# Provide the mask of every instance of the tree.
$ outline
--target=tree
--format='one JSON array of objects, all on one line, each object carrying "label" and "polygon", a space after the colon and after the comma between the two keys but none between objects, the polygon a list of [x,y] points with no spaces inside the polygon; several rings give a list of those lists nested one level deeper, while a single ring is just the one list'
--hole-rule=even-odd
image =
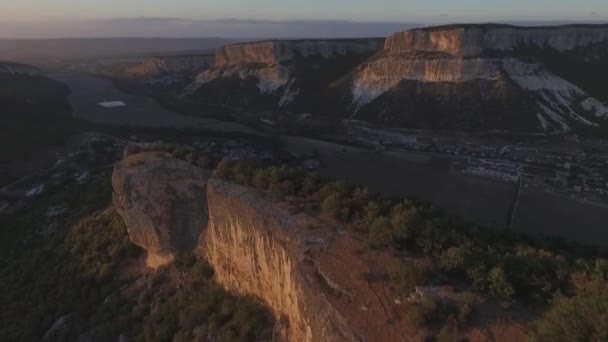
[{"label": "tree", "polygon": [[386,216],[382,216],[375,219],[371,225],[369,229],[369,242],[372,247],[376,248],[389,247],[393,242],[393,233],[390,221]]},{"label": "tree", "polygon": [[537,323],[537,329],[534,339],[538,341],[608,341],[608,288],[607,279],[603,276],[593,275],[579,280],[576,284],[575,294],[571,297],[559,294],[553,299],[551,307]]}]

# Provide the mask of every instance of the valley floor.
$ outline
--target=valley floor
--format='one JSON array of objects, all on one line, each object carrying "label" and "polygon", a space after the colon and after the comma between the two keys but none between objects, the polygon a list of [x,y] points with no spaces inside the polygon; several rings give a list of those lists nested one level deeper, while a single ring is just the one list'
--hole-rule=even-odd
[{"label": "valley floor", "polygon": [[[286,152],[298,155],[311,155],[317,152],[321,163],[318,171],[324,176],[366,184],[373,191],[392,197],[413,196],[432,203],[446,210],[449,214],[457,215],[474,222],[500,228],[510,226],[519,232],[553,235],[586,243],[608,245],[608,236],[602,236],[603,224],[608,218],[608,211],[602,206],[533,189],[524,189],[518,201],[516,183],[470,176],[453,170],[458,161],[465,160],[463,156],[440,155],[436,153],[381,151],[325,142],[320,140],[282,135],[280,139]],[[70,98],[76,117],[92,122],[124,126],[144,126],[160,128],[198,128],[218,133],[239,133],[261,135],[260,131],[238,123],[202,117],[183,116],[165,109],[152,99],[124,93],[115,87],[111,81],[84,74],[55,73],[50,76],[69,85],[73,92]],[[96,104],[108,100],[119,100],[127,103],[126,107],[107,109]]]}]

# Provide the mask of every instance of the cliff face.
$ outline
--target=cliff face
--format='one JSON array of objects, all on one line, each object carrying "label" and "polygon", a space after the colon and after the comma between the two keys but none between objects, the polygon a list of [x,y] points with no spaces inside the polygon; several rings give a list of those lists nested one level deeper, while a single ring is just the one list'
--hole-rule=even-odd
[{"label": "cliff face", "polygon": [[[531,132],[544,132],[567,131],[604,124],[608,116],[608,95],[597,87],[598,81],[608,75],[608,26],[574,26],[543,28],[526,28],[492,25],[468,25],[414,30],[398,33],[386,40],[384,50],[358,68],[351,82],[351,92],[358,116],[365,119],[387,123],[399,123],[428,128],[475,130],[509,130]],[[409,89],[416,89],[421,98],[435,98],[434,103],[427,104],[413,97]],[[434,112],[428,119],[417,117],[416,112]],[[470,121],[456,128],[456,121]],[[458,112],[458,107],[470,111],[474,113]],[[381,118],[373,113],[383,113]],[[400,98],[412,99],[400,102]],[[471,94],[473,88],[479,89]],[[461,102],[461,106],[452,106]],[[504,125],[510,121],[516,123]]]},{"label": "cliff face", "polygon": [[295,341],[397,341],[406,340],[405,323],[400,321],[399,309],[382,282],[374,283],[366,281],[363,275],[369,272],[386,272],[391,266],[391,258],[381,253],[374,255],[361,255],[356,252],[365,247],[359,242],[316,219],[306,215],[289,212],[253,190],[219,180],[211,180],[207,191],[210,221],[200,249],[214,267],[217,281],[225,287],[239,293],[261,298],[274,312],[281,325],[277,330],[282,340]]},{"label": "cliff face", "polygon": [[198,75],[197,79],[185,92],[190,98],[201,102],[247,108],[273,109],[282,108],[298,108],[302,111],[306,111],[311,98],[323,98],[332,81],[348,73],[358,64],[382,48],[383,40],[379,39],[354,39],[350,40],[309,40],[287,41],[268,41],[230,45],[217,50],[214,66]]},{"label": "cliff face", "polygon": [[207,259],[215,271],[215,280],[230,291],[255,297],[267,305],[276,316],[275,337],[281,341],[391,341],[422,340],[417,335],[407,331],[401,313],[402,307],[395,303],[392,290],[387,281],[371,279],[371,274],[388,274],[395,269],[398,261],[387,253],[370,251],[364,252],[365,246],[356,238],[309,215],[294,212],[274,203],[264,195],[252,189],[215,179],[206,180],[207,172],[162,153],[149,153],[131,155],[115,168],[113,179],[114,205],[126,222],[131,240],[165,263],[174,253],[197,247],[200,254]]},{"label": "cliff face", "polygon": [[196,242],[207,224],[207,215],[205,191],[209,173],[186,162],[172,158],[168,153],[150,152],[129,156],[115,167],[112,180],[114,192],[113,199],[114,206],[126,223],[131,241],[148,251],[148,265],[154,268],[171,261],[178,253],[195,250]]},{"label": "cliff face", "polygon": [[497,25],[484,26],[480,25],[472,25],[468,26],[454,26],[412,30],[395,34],[387,39],[385,43],[385,50],[408,52],[415,51],[438,52],[444,53],[454,56],[476,56],[487,50],[502,51],[513,50],[524,47],[550,48],[562,52],[603,42],[608,41],[608,25],[598,26],[576,26],[527,28]]}]

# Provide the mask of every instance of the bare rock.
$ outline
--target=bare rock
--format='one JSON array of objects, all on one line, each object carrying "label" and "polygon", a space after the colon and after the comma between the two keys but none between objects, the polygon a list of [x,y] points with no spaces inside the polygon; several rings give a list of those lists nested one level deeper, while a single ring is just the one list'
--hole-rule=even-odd
[{"label": "bare rock", "polygon": [[[252,296],[261,300],[273,311],[277,322],[273,334],[277,341],[414,341],[421,340],[415,331],[408,331],[384,281],[368,282],[363,275],[372,272],[389,274],[393,259],[383,251],[361,255],[362,243],[351,236],[340,232],[316,218],[303,213],[293,213],[252,189],[219,180],[211,179],[208,186],[209,224],[201,242],[201,252],[215,269],[215,279],[222,286],[235,293]],[[369,310],[360,310],[364,304]]]},{"label": "bare rock", "polygon": [[129,156],[115,167],[112,180],[114,192],[113,199],[114,206],[125,221],[131,241],[148,251],[148,266],[155,268],[170,261],[179,253],[194,250],[200,235],[207,224],[207,207],[205,195],[207,181],[210,173],[187,162],[175,158],[165,152],[147,152]]}]

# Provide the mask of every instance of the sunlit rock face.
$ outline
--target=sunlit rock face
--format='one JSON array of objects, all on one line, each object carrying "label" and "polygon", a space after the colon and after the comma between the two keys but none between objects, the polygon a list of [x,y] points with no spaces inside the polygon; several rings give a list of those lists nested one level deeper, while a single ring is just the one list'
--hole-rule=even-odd
[{"label": "sunlit rock face", "polygon": [[383,51],[358,67],[351,84],[351,95],[358,117],[372,121],[424,128],[471,130],[502,130],[526,132],[565,132],[579,128],[603,125],[608,117],[608,93],[597,86],[599,80],[608,76],[608,26],[572,26],[541,28],[527,28],[497,25],[457,25],[453,26],[411,30],[395,34],[387,39]]},{"label": "sunlit rock face", "polygon": [[364,254],[360,252],[364,247],[361,242],[315,218],[299,213],[294,213],[276,204],[255,190],[217,180],[210,180],[208,188],[209,225],[201,242],[200,250],[216,271],[216,281],[231,291],[259,298],[274,311],[278,324],[274,332],[281,341],[394,341],[421,340],[416,332],[408,332],[397,307],[384,282],[367,282],[364,275],[373,273],[386,274],[395,265],[389,255],[380,252]]},{"label": "sunlit rock face", "polygon": [[114,192],[113,201],[115,207],[127,225],[130,241],[148,251],[148,266],[155,268],[170,261],[179,253],[195,250],[200,235],[207,224],[207,207],[205,193],[209,172],[183,161],[174,158],[167,153],[157,152],[149,152],[132,155],[126,158],[115,167],[112,180]]},{"label": "sunlit rock face", "polygon": [[234,107],[262,109],[291,109],[304,112],[310,109],[311,99],[317,99],[319,110],[323,110],[320,98],[326,98],[331,82],[353,70],[358,64],[382,48],[383,39],[353,39],[349,40],[301,40],[267,41],[237,44],[226,46],[216,52],[214,67],[199,74],[195,82],[186,89],[185,94],[190,99],[218,105],[226,105]]},{"label": "sunlit rock face", "polygon": [[113,177],[114,205],[126,223],[131,240],[149,252],[149,262],[167,263],[179,252],[197,249],[198,253],[215,269],[215,281],[232,292],[257,298],[271,309],[276,318],[274,337],[279,341],[422,341],[424,331],[409,330],[386,280],[370,280],[370,274],[386,275],[395,270],[399,261],[387,252],[371,251],[364,253],[365,244],[354,236],[305,213],[297,213],[274,202],[265,195],[252,189],[208,177],[207,172],[164,153],[149,152],[129,156],[116,166]]},{"label": "sunlit rock face", "polygon": [[398,33],[388,38],[385,43],[385,49],[395,52],[406,52],[417,51],[445,53],[454,56],[469,57],[478,55],[488,50],[501,51],[510,51],[525,47],[549,48],[562,52],[603,42],[608,41],[608,26],[575,26],[527,28],[502,25],[476,25],[460,26],[451,26],[412,30]]}]

